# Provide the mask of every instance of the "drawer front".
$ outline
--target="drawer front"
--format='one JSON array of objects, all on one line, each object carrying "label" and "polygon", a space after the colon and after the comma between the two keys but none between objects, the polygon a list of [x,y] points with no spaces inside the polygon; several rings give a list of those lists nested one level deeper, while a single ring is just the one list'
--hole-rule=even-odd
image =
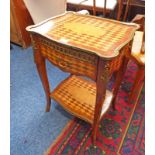
[{"label": "drawer front", "polygon": [[78,50],[66,47],[57,43],[40,38],[40,49],[44,57],[46,58],[52,63],[64,71],[69,72],[76,75],[84,75],[90,77],[91,79],[96,80],[97,62],[97,56],[90,53],[83,52]]}]

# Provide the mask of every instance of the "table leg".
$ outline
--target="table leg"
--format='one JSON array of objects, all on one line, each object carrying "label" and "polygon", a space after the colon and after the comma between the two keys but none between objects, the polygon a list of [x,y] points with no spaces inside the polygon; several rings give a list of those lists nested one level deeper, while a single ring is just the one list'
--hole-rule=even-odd
[{"label": "table leg", "polygon": [[96,97],[96,102],[94,118],[93,128],[92,135],[93,141],[93,145],[96,146],[96,134],[98,129],[101,113],[103,102],[105,98],[106,93],[106,89],[109,78],[109,65],[108,61],[106,62],[101,59],[100,58],[98,66],[98,70],[96,84],[96,90],[97,88]]},{"label": "table leg", "polygon": [[125,73],[129,59],[128,58],[124,56],[123,61],[120,68],[119,69],[116,74],[118,74],[116,76],[116,80],[114,84],[113,93],[113,95],[112,106],[114,110],[116,109],[115,105],[115,101],[120,87],[121,83],[123,79],[123,77]]},{"label": "table leg", "polygon": [[34,57],[36,65],[41,81],[45,92],[47,104],[46,107],[46,112],[49,112],[50,110],[51,101],[50,94],[50,90],[47,74],[46,69],[45,58],[42,57],[39,51],[35,52],[34,53]]}]

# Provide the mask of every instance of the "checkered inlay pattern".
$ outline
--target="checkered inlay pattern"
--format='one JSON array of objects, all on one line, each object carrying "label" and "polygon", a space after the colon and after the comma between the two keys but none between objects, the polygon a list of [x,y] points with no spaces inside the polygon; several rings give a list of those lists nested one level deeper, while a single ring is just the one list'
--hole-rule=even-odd
[{"label": "checkered inlay pattern", "polygon": [[96,85],[94,82],[86,80],[76,76],[72,76],[66,80],[61,84],[51,93],[51,97],[54,99],[69,112],[74,115],[90,123],[93,123],[95,106],[96,98]]},{"label": "checkered inlay pattern", "polygon": [[[61,89],[58,88],[55,92],[54,90],[52,97],[53,96],[55,100],[70,112],[85,120],[89,122],[92,122],[94,117],[94,112],[95,102],[89,103],[87,103],[87,98],[90,98],[90,95],[94,97],[95,100],[96,86],[85,82],[79,78],[73,76],[73,77],[68,80],[67,80],[61,85]],[[83,97],[83,101],[80,102],[79,100],[81,100],[76,97],[75,98],[76,94],[72,91],[75,91],[76,89],[76,93],[79,94],[79,98],[81,98],[80,95],[84,96]],[[78,92],[79,90],[83,90],[83,88],[85,89],[87,94],[81,94],[83,92]]]},{"label": "checkered inlay pattern", "polygon": [[102,56],[109,57],[116,55],[116,49],[124,46],[124,43],[130,41],[128,40],[132,39],[132,35],[134,32],[136,28],[136,26],[123,24],[119,22],[114,21],[101,18],[95,18],[91,16],[85,16],[77,14],[69,13],[64,16],[61,16],[52,20],[53,21],[48,21],[54,23],[52,28],[48,31],[46,35],[58,41],[62,40],[62,39],[66,41],[66,44],[77,47],[87,49],[85,50],[93,51]]},{"label": "checkered inlay pattern", "polygon": [[[97,57],[92,55],[81,52],[78,52],[74,50],[65,49],[64,51],[63,47],[58,48],[60,47],[58,45],[50,44],[50,46],[46,45],[47,44],[42,44],[42,41],[40,45],[40,50],[42,53],[44,57],[45,57],[51,62],[55,65],[57,66],[64,71],[69,72],[76,75],[84,75],[90,77],[90,78],[95,80],[96,79],[97,63]],[[57,48],[53,49],[53,47],[54,46]],[[71,53],[66,53],[69,51]]]}]

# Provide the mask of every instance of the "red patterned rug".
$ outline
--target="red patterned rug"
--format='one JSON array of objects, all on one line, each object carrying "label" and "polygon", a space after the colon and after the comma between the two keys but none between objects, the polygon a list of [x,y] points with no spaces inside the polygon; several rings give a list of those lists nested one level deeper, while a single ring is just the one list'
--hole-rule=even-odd
[{"label": "red patterned rug", "polygon": [[102,118],[97,135],[97,146],[95,149],[92,145],[91,132],[92,130],[90,125],[76,118],[70,121],[63,130],[60,136],[56,140],[50,147],[47,152],[47,155],[105,155],[103,154],[110,155],[114,155],[118,154],[127,155],[141,155],[145,154],[145,148],[144,144],[145,138],[145,132],[144,134],[145,128],[144,124],[145,110],[145,98],[144,100],[145,93],[143,89],[140,99],[136,104],[132,104],[127,102],[128,98],[128,94],[132,85],[136,69],[136,64],[130,63],[127,71],[121,88],[118,95],[116,103],[116,111],[113,111],[112,108],[108,111],[106,115]]}]

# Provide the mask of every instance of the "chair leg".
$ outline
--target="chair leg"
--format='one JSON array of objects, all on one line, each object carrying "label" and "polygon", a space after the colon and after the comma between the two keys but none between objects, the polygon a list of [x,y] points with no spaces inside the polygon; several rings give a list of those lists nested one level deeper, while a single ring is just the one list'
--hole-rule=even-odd
[{"label": "chair leg", "polygon": [[93,0],[93,15],[96,16],[96,0]]},{"label": "chair leg", "polygon": [[145,77],[144,72],[144,67],[140,67],[137,72],[134,83],[133,84],[133,88],[132,86],[131,92],[129,98],[129,102],[132,103],[137,101],[141,92],[143,84],[144,84],[144,75]]},{"label": "chair leg", "polygon": [[118,0],[118,11],[116,19],[119,20],[121,19],[121,16],[123,7],[122,0]]},{"label": "chair leg", "polygon": [[126,8],[125,11],[123,19],[123,21],[126,21],[129,9],[130,5],[130,1],[132,0],[127,0]]}]

